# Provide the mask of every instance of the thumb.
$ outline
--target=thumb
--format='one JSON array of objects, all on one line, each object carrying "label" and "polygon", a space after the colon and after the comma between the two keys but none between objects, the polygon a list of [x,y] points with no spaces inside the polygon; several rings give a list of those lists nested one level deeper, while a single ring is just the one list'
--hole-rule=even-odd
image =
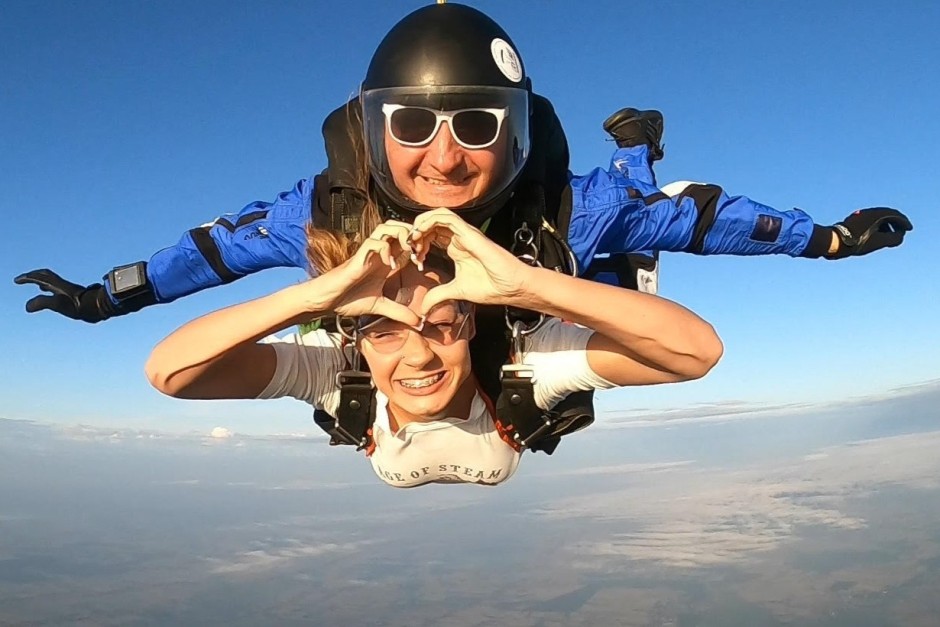
[{"label": "thumb", "polygon": [[903,241],[905,231],[896,231],[898,232],[887,233],[883,234],[883,246],[888,248],[892,247],[896,247],[900,245]]},{"label": "thumb", "polygon": [[895,229],[903,232],[906,231],[913,231],[913,225],[908,217],[901,213],[897,211],[897,215],[892,218],[890,222]]},{"label": "thumb", "polygon": [[423,317],[436,306],[443,302],[451,300],[461,300],[461,295],[459,289],[453,281],[433,287],[426,294],[421,304],[420,310]]},{"label": "thumb", "polygon": [[884,248],[898,247],[902,242],[906,231],[898,231],[894,232],[878,232],[869,237],[866,242],[860,244],[858,253],[863,254]]},{"label": "thumb", "polygon": [[912,226],[907,218],[895,211],[896,215],[882,216],[878,218],[859,235],[858,250],[857,254],[865,254],[882,248],[899,246],[902,242],[907,231],[912,230]]},{"label": "thumb", "polygon": [[890,230],[897,231],[906,231],[913,230],[913,226],[908,217],[896,209],[886,208],[872,211],[873,223],[878,230],[885,232]]},{"label": "thumb", "polygon": [[25,309],[27,313],[33,313],[44,310],[51,310],[60,313],[62,313],[74,308],[70,299],[65,296],[57,294],[52,296],[44,295],[35,296],[26,302]]}]

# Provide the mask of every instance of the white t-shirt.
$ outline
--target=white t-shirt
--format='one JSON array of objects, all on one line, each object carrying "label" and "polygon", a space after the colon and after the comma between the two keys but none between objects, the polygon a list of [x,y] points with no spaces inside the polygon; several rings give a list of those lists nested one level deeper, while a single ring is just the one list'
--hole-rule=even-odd
[{"label": "white t-shirt", "polygon": [[[393,433],[387,412],[388,398],[376,390],[376,414],[373,430],[375,449],[370,458],[375,472],[384,482],[396,487],[413,487],[429,483],[456,483],[463,482],[494,485],[508,479],[516,470],[521,454],[502,439],[482,397],[478,394],[474,397],[469,418],[447,418],[424,423],[410,422]],[[273,336],[263,340],[274,347],[277,357],[276,369],[272,380],[258,398],[294,397],[334,416],[339,404],[339,389],[335,382],[336,374],[346,367],[339,336],[320,329],[301,335],[295,332],[279,338]],[[613,388],[613,384],[595,374],[588,365],[585,348],[592,331],[579,326],[549,318],[542,327],[527,337],[524,362],[533,368],[535,401],[540,408],[550,409],[574,391]]]}]

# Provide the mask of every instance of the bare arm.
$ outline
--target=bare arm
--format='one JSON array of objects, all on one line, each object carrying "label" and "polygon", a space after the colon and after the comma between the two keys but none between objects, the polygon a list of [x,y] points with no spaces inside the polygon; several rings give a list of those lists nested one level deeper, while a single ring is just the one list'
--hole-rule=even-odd
[{"label": "bare arm", "polygon": [[399,239],[404,240],[407,228],[385,224],[379,227],[353,258],[340,266],[311,280],[281,290],[271,295],[211,313],[186,324],[158,344],[152,352],[145,367],[146,375],[153,386],[167,395],[190,399],[225,399],[256,398],[272,380],[277,363],[274,347],[257,343],[259,339],[300,322],[335,313],[351,316],[370,314],[387,316],[415,326],[420,320],[411,310],[382,296],[382,287],[390,274],[392,243],[400,253]]},{"label": "bare arm", "polygon": [[592,370],[601,377],[618,385],[640,385],[683,381],[702,377],[717,363],[722,353],[722,345],[712,326],[691,311],[669,300],[656,296],[576,278],[541,268],[533,268],[520,264],[522,290],[509,298],[503,304],[539,311],[582,325],[595,331],[587,346],[587,361]]},{"label": "bare arm", "polygon": [[315,316],[315,311],[305,311],[304,302],[305,284],[299,284],[261,298],[207,314],[183,326],[158,344],[152,352],[145,366],[146,375],[153,386],[165,394],[179,398],[196,399],[222,399],[255,398],[263,391],[273,377],[276,365],[276,357],[272,346],[256,343],[263,337]]},{"label": "bare arm", "polygon": [[526,265],[448,210],[433,210],[416,218],[414,241],[421,254],[425,254],[431,243],[443,247],[456,264],[456,279],[432,289],[424,299],[422,309],[427,311],[439,302],[450,299],[468,300],[476,303],[505,305],[535,310],[580,324],[595,331],[588,345],[588,364],[596,374],[618,385],[634,385],[680,381],[702,377],[718,361],[722,352],[721,342],[711,325],[689,310],[663,298],[597,283]]}]

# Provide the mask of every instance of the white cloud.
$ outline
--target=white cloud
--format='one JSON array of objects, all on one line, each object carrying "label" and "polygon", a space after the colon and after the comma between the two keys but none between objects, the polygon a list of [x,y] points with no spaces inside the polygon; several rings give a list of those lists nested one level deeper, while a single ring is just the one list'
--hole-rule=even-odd
[{"label": "white cloud", "polygon": [[277,568],[283,568],[298,559],[313,558],[332,553],[350,553],[358,551],[369,542],[335,543],[307,543],[294,539],[288,539],[277,542],[288,546],[268,547],[241,552],[229,559],[211,558],[206,558],[210,573],[227,575],[248,573],[257,574]]},{"label": "white cloud", "polygon": [[231,438],[235,435],[232,431],[224,427],[214,427],[210,433],[210,437],[220,439],[226,439]]},{"label": "white cloud", "polygon": [[741,420],[774,418],[796,414],[817,413],[837,410],[850,411],[855,408],[886,402],[897,402],[900,398],[940,393],[940,379],[935,379],[865,396],[818,403],[796,403],[772,405],[733,400],[687,407],[660,409],[612,410],[601,413],[591,430],[671,426],[687,424],[720,423]]},{"label": "white cloud", "polygon": [[599,466],[593,466],[557,471],[549,471],[537,473],[530,473],[529,476],[534,477],[588,476],[593,475],[618,475],[669,471],[688,466],[694,463],[694,460],[682,460],[670,462],[638,463],[633,463]]},{"label": "white cloud", "polygon": [[172,431],[140,428],[136,426],[121,426],[86,424],[65,424],[41,422],[30,420],[0,418],[0,428],[5,438],[14,437],[35,442],[39,437],[49,437],[76,442],[126,443],[132,440],[139,443],[170,444],[184,442],[204,443],[219,440],[235,439],[239,441],[234,446],[243,446],[246,442],[269,443],[287,443],[310,442],[316,445],[304,451],[304,456],[320,456],[329,453],[329,446],[318,446],[327,441],[326,434],[292,433],[280,433],[260,435],[253,435],[236,432],[226,427],[216,427],[208,433],[194,430],[186,431]]}]

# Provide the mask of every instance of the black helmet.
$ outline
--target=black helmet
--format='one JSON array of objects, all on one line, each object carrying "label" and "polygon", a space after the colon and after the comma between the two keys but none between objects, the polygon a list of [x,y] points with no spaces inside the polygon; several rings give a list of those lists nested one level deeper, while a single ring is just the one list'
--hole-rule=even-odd
[{"label": "black helmet", "polygon": [[529,148],[530,84],[515,46],[502,28],[486,15],[471,7],[448,3],[427,6],[411,13],[394,26],[378,46],[361,87],[364,135],[372,177],[387,200],[407,213],[429,209],[406,195],[394,182],[387,158],[386,143],[394,141],[405,146],[423,146],[434,139],[443,122],[447,122],[455,141],[466,149],[488,149],[496,153],[497,170],[484,191],[474,199],[449,208],[465,210],[464,215],[491,214],[505,202],[528,157]]}]

